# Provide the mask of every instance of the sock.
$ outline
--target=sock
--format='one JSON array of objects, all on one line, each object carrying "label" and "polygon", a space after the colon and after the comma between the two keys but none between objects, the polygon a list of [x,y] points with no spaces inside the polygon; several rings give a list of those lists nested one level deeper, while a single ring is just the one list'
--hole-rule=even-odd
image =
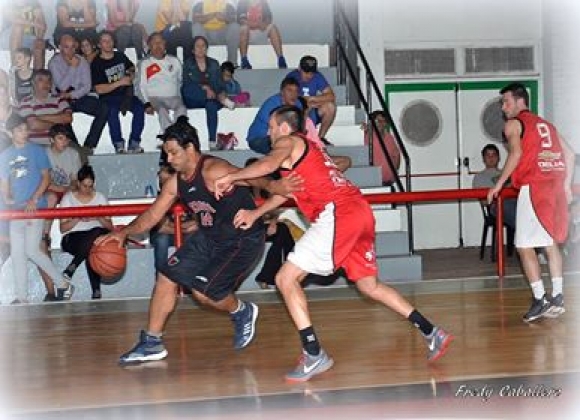
[{"label": "sock", "polygon": [[311,326],[299,331],[300,336],[304,350],[310,355],[315,356],[320,353],[320,344],[312,326]]},{"label": "sock", "polygon": [[243,301],[239,300],[238,301],[238,305],[236,309],[232,312],[231,313],[231,314],[235,314],[245,309],[245,303]]},{"label": "sock", "polygon": [[530,283],[532,290],[534,298],[534,299],[538,300],[542,299],[545,294],[545,291],[543,283],[541,279],[538,280]]},{"label": "sock", "polygon": [[416,310],[414,310],[409,314],[408,319],[415,327],[419,329],[424,336],[430,336],[434,328],[432,324]]},{"label": "sock", "polygon": [[158,338],[156,339],[161,339],[163,334],[162,332],[157,333],[149,331],[147,331],[147,335],[151,337]]},{"label": "sock", "polygon": [[561,277],[554,277],[552,280],[552,285],[553,287],[552,292],[552,296],[554,297],[560,294],[562,294],[563,290],[563,278]]}]

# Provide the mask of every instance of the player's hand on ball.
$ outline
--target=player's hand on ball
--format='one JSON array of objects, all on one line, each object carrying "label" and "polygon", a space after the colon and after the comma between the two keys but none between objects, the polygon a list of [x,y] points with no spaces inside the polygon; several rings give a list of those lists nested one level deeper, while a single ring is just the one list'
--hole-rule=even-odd
[{"label": "player's hand on ball", "polygon": [[236,214],[234,218],[234,225],[236,228],[240,228],[244,230],[248,229],[252,226],[259,216],[255,211],[251,210],[240,209]]}]

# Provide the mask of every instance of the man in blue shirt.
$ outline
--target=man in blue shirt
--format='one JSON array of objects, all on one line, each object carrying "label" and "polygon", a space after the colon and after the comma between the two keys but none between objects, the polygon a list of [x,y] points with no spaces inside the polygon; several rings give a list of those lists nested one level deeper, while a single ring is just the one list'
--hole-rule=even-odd
[{"label": "man in blue shirt", "polygon": [[331,87],[323,75],[317,71],[317,61],[315,57],[306,55],[301,58],[298,69],[289,73],[286,77],[295,79],[299,83],[300,93],[307,101],[308,107],[311,111],[309,115],[316,125],[320,124],[319,131],[319,136],[325,144],[329,144],[325,137],[336,116],[336,100],[335,95]]},{"label": "man in blue shirt", "polygon": [[271,141],[268,132],[268,124],[271,112],[275,109],[283,105],[292,105],[303,108],[298,100],[299,92],[299,84],[297,80],[287,77],[282,82],[280,88],[280,92],[268,98],[261,106],[257,114],[248,131],[247,139],[250,149],[258,153],[267,154],[271,151]]}]

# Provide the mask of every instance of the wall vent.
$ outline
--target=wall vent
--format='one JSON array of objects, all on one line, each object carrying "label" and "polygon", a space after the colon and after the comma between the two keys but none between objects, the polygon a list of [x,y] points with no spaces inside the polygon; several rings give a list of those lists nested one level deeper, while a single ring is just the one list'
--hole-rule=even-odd
[{"label": "wall vent", "polygon": [[490,73],[523,72],[532,72],[535,70],[534,47],[530,46],[525,46],[521,47],[504,47],[482,48],[465,48],[465,70],[467,74]]},{"label": "wall vent", "polygon": [[449,49],[427,49],[385,50],[385,72],[386,76],[404,76],[427,75],[453,75],[456,73],[455,66],[455,49],[451,48]]}]

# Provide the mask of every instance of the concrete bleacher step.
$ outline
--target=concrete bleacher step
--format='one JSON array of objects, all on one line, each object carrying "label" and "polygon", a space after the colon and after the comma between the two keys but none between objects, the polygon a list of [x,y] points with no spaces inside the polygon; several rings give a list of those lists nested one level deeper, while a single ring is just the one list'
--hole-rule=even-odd
[{"label": "concrete bleacher step", "polygon": [[409,245],[407,232],[399,231],[394,231],[390,232],[376,232],[375,247],[377,255],[386,256],[394,256],[406,254],[409,254]]},{"label": "concrete bleacher step", "polygon": [[377,255],[377,261],[380,280],[387,283],[396,282],[417,281],[422,279],[422,258],[418,255],[407,255],[397,255],[385,256]]},{"label": "concrete bleacher step", "polygon": [[380,168],[372,166],[354,166],[350,168],[345,173],[346,178],[356,185],[361,188],[377,186],[381,185],[382,180]]}]

